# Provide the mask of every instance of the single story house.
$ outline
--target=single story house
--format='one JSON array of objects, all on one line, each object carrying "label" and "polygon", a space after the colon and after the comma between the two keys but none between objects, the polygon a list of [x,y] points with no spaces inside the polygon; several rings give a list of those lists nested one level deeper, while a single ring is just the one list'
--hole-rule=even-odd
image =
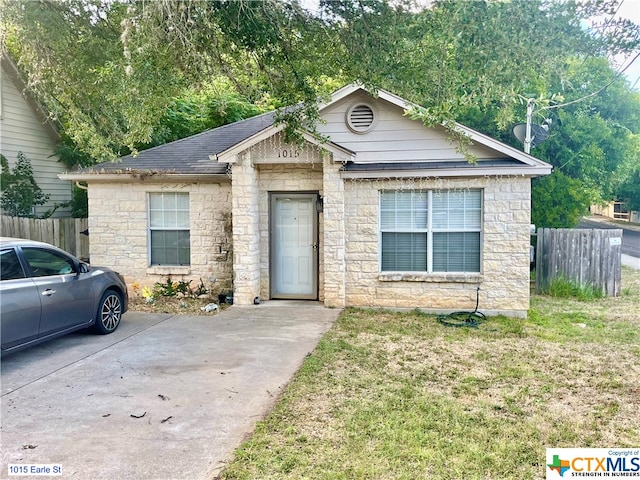
[{"label": "single story house", "polygon": [[[56,205],[70,201],[72,197],[72,182],[60,179],[58,175],[65,172],[66,168],[53,153],[60,140],[57,124],[52,120],[46,110],[31,93],[24,78],[14,60],[4,49],[0,47],[0,153],[7,158],[10,168],[14,167],[20,151],[30,160],[35,181],[44,193],[50,195],[49,201],[44,205],[36,206],[34,213],[39,217]],[[70,216],[70,208],[60,208],[54,213],[54,217]]]},{"label": "single story house", "polygon": [[60,176],[65,179],[88,183],[91,262],[115,267],[131,282],[149,285],[167,278],[202,281],[222,293],[232,290],[235,304],[253,304],[255,299],[315,299],[330,307],[361,306],[367,307],[420,308],[426,311],[449,311],[475,308],[478,286],[480,309],[486,313],[525,317],[529,306],[530,178],[551,173],[550,165],[467,127],[456,125],[472,142],[468,149],[478,160],[470,164],[441,127],[427,127],[404,114],[415,105],[383,89],[372,95],[363,86],[349,85],[335,92],[327,103],[321,105],[318,131],[329,139],[322,141],[303,131],[304,145],[285,143],[281,125],[275,123],[271,112],[141,152],[136,156]]}]

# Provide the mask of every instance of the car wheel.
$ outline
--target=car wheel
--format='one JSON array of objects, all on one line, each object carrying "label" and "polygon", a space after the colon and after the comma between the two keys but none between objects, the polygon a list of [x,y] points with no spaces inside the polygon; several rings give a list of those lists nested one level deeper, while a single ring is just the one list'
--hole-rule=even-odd
[{"label": "car wheel", "polygon": [[107,290],[103,295],[99,303],[97,312],[96,321],[93,327],[94,331],[99,334],[109,334],[116,330],[120,322],[122,315],[122,299],[119,293],[112,290]]}]

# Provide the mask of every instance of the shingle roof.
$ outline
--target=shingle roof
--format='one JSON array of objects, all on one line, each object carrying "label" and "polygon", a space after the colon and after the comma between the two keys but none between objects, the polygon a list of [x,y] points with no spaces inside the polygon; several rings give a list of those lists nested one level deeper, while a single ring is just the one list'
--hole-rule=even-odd
[{"label": "shingle roof", "polygon": [[216,128],[180,140],[141,151],[135,158],[131,155],[124,156],[117,162],[106,162],[81,170],[82,173],[113,173],[162,172],[178,174],[225,174],[227,170],[227,164],[214,162],[208,156],[218,154],[274,124],[275,111],[267,113]]}]

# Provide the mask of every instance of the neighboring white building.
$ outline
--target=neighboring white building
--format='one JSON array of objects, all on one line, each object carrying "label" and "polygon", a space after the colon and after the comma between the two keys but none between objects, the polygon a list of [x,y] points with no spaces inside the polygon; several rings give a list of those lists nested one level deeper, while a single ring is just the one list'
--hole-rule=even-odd
[{"label": "neighboring white building", "polygon": [[473,142],[468,148],[478,161],[470,164],[440,126],[427,127],[403,114],[414,105],[382,89],[374,95],[354,84],[335,92],[328,103],[320,107],[319,131],[329,139],[321,142],[307,132],[301,132],[306,142],[300,145],[287,144],[272,112],[140,152],[137,157],[126,156],[118,163],[107,163],[61,176],[66,179],[88,182],[91,262],[113,266],[130,281],[150,286],[170,275],[175,279],[201,281],[222,293],[233,291],[235,304],[250,305],[256,299],[315,299],[331,307],[359,306],[364,307],[419,308],[429,311],[452,311],[475,308],[478,287],[480,308],[485,313],[525,317],[529,308],[531,178],[551,173],[550,165],[467,127],[456,125]]},{"label": "neighboring white building", "polygon": [[[66,170],[57,157],[52,155],[60,137],[56,127],[43,108],[29,93],[25,83],[14,61],[5,52],[0,50],[1,75],[0,80],[0,151],[8,160],[10,166],[14,167],[18,152],[22,151],[31,162],[35,180],[44,193],[51,196],[46,205],[36,207],[36,215],[40,216],[55,205],[72,200],[72,182],[60,179],[58,175]],[[67,216],[70,209],[58,209],[53,216]]]}]

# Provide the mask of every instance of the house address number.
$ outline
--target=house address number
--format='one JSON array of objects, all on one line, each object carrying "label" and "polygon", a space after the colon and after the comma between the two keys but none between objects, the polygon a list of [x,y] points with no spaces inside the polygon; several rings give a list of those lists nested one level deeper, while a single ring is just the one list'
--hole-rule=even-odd
[{"label": "house address number", "polygon": [[297,158],[301,155],[300,154],[299,150],[295,149],[283,149],[278,151],[278,158]]}]

